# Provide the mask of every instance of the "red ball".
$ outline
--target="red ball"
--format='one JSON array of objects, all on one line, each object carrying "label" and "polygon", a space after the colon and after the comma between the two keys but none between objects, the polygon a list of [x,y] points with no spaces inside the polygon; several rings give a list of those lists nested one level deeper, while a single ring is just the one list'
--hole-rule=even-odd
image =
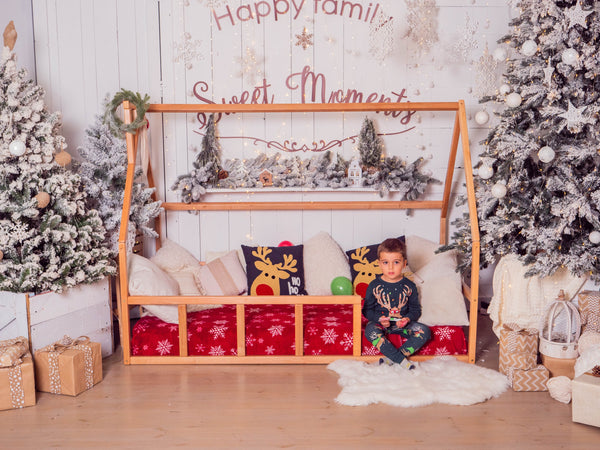
[{"label": "red ball", "polygon": [[290,241],[289,241],[285,240],[281,242],[277,245],[280,247],[294,246],[293,245]]}]

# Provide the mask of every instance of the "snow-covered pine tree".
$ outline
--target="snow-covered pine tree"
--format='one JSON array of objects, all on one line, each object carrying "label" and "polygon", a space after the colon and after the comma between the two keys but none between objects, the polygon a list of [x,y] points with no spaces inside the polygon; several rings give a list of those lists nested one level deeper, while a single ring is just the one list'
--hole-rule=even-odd
[{"label": "snow-covered pine tree", "polygon": [[373,121],[369,118],[365,117],[360,131],[358,137],[358,148],[364,171],[371,167],[378,168],[380,163],[383,151],[383,142],[376,132]]},{"label": "snow-covered pine tree", "polygon": [[109,250],[103,244],[105,231],[97,211],[86,209],[86,195],[79,176],[56,162],[54,157],[64,146],[65,139],[58,132],[61,124],[59,114],[48,112],[44,103],[42,88],[29,79],[24,69],[17,69],[12,45],[5,44],[0,60],[0,290],[15,292],[40,292],[48,290],[58,292],[81,283],[90,283],[116,272]]},{"label": "snow-covered pine tree", "polygon": [[[89,209],[97,209],[106,229],[105,244],[111,251],[113,256],[118,255],[118,238],[126,179],[127,161],[126,143],[123,139],[116,137],[102,120],[102,116],[96,116],[95,122],[86,129],[84,145],[77,147],[82,161],[77,166],[77,171],[82,178],[85,190],[88,195],[87,202]],[[157,217],[161,210],[161,202],[153,200],[152,195],[154,190],[141,181],[142,173],[142,168],[138,166],[135,176],[139,181],[133,184],[129,225],[129,243],[131,244],[135,237],[136,230],[141,231],[144,235],[156,237],[156,233],[151,227],[150,221]]]},{"label": "snow-covered pine tree", "polygon": [[[599,280],[600,259],[600,153],[598,113],[600,109],[600,60],[597,55],[600,44],[600,23],[594,0],[524,0],[520,2],[521,15],[511,22],[511,32],[497,42],[510,52],[498,95],[483,98],[481,102],[507,103],[499,116],[499,123],[492,128],[485,142],[476,171],[476,192],[481,239],[481,262],[484,267],[503,255],[514,254],[529,268],[528,275],[548,276],[564,266],[574,275],[591,275],[592,279]],[[468,221],[463,218],[456,223],[457,229],[452,246],[460,248],[466,256],[463,269],[470,265],[471,238]]]}]

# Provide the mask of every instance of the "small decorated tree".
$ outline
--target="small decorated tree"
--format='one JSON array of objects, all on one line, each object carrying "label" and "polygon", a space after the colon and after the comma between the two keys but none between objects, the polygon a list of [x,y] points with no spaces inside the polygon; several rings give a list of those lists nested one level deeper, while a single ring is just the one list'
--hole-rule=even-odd
[{"label": "small decorated tree", "polygon": [[28,78],[25,69],[18,70],[13,52],[14,40],[6,39],[12,35],[8,26],[5,36],[5,42],[0,61],[0,290],[15,292],[40,292],[48,290],[58,292],[81,283],[91,283],[115,272],[114,264],[104,243],[105,230],[98,212],[86,208],[86,195],[79,176],[65,167],[69,159],[64,157],[65,139],[57,133],[61,124],[59,113],[49,113],[44,105],[44,90]]},{"label": "small decorated tree", "polygon": [[358,144],[358,148],[360,155],[362,164],[365,169],[374,168],[378,168],[381,161],[383,150],[383,143],[381,139],[377,134],[373,121],[369,118],[365,117],[362,127],[358,136],[359,141]]},{"label": "small decorated tree", "polygon": [[[94,124],[87,129],[84,145],[78,148],[81,160],[77,167],[88,195],[87,204],[90,209],[97,209],[107,231],[105,243],[115,257],[118,253],[118,238],[126,179],[127,159],[126,142],[112,133],[108,125],[103,122],[101,117],[97,116]],[[129,224],[129,241],[133,240],[137,229],[146,236],[158,237],[151,227],[150,222],[159,215],[161,202],[152,200],[153,190],[140,181],[133,185]],[[139,166],[136,171],[136,178],[141,179],[143,170]]]}]

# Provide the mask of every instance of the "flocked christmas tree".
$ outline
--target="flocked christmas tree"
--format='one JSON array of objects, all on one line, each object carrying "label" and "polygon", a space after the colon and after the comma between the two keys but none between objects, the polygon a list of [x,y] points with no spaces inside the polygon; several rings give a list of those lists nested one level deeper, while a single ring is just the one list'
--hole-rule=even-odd
[{"label": "flocked christmas tree", "polygon": [[4,34],[4,45],[0,61],[0,290],[15,292],[39,292],[50,290],[58,292],[81,283],[91,283],[115,271],[109,250],[103,245],[105,231],[97,211],[86,209],[86,195],[79,176],[63,166],[69,159],[57,157],[64,154],[65,139],[58,134],[60,123],[59,114],[48,112],[44,103],[42,88],[29,79],[24,68],[18,71],[13,50],[16,33],[11,21]]},{"label": "flocked christmas tree", "polygon": [[365,169],[370,167],[375,168],[379,167],[383,151],[383,144],[375,129],[373,121],[366,116],[357,139],[359,139],[358,146],[361,162]]},{"label": "flocked christmas tree", "polygon": [[[528,275],[546,276],[565,266],[573,275],[591,275],[593,279],[599,279],[600,257],[600,153],[598,113],[600,109],[600,60],[597,55],[600,42],[600,22],[592,0],[525,0],[520,3],[521,15],[512,21],[510,34],[500,39],[496,55],[508,54],[506,69],[497,94],[483,98],[483,102],[496,102],[504,105],[497,125],[492,128],[485,142],[475,176],[478,212],[481,237],[481,258],[483,266],[494,262],[503,255],[514,254],[529,268]],[[460,219],[453,245],[470,253],[471,243],[468,221]],[[464,267],[471,263],[467,256]]]},{"label": "flocked christmas tree", "polygon": [[[111,250],[113,256],[118,255],[118,238],[126,179],[127,159],[126,142],[112,133],[108,125],[103,122],[101,117],[97,116],[95,122],[87,129],[84,145],[78,148],[81,159],[77,169],[83,181],[88,197],[88,207],[98,211],[107,232],[105,239],[106,246]],[[151,222],[161,211],[161,202],[153,200],[152,195],[154,191],[141,181],[143,169],[138,166],[135,175],[138,182],[134,183],[132,194],[129,225],[129,245],[135,237],[136,229],[145,235],[156,237],[157,235],[151,227]]]}]

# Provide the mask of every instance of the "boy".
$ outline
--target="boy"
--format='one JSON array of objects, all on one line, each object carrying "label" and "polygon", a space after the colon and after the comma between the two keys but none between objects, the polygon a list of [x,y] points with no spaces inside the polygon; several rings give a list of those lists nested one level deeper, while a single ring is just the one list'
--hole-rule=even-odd
[{"label": "boy", "polygon": [[[369,321],[366,326],[365,335],[380,352],[390,360],[409,370],[416,367],[407,359],[425,344],[429,339],[431,335],[430,329],[417,321],[421,315],[421,307],[416,286],[413,282],[404,276],[403,271],[406,266],[406,246],[400,239],[390,238],[382,242],[378,248],[378,258],[382,274],[371,282],[367,288],[363,310],[363,314]],[[399,334],[408,339],[399,349],[386,338],[387,334]]]}]

